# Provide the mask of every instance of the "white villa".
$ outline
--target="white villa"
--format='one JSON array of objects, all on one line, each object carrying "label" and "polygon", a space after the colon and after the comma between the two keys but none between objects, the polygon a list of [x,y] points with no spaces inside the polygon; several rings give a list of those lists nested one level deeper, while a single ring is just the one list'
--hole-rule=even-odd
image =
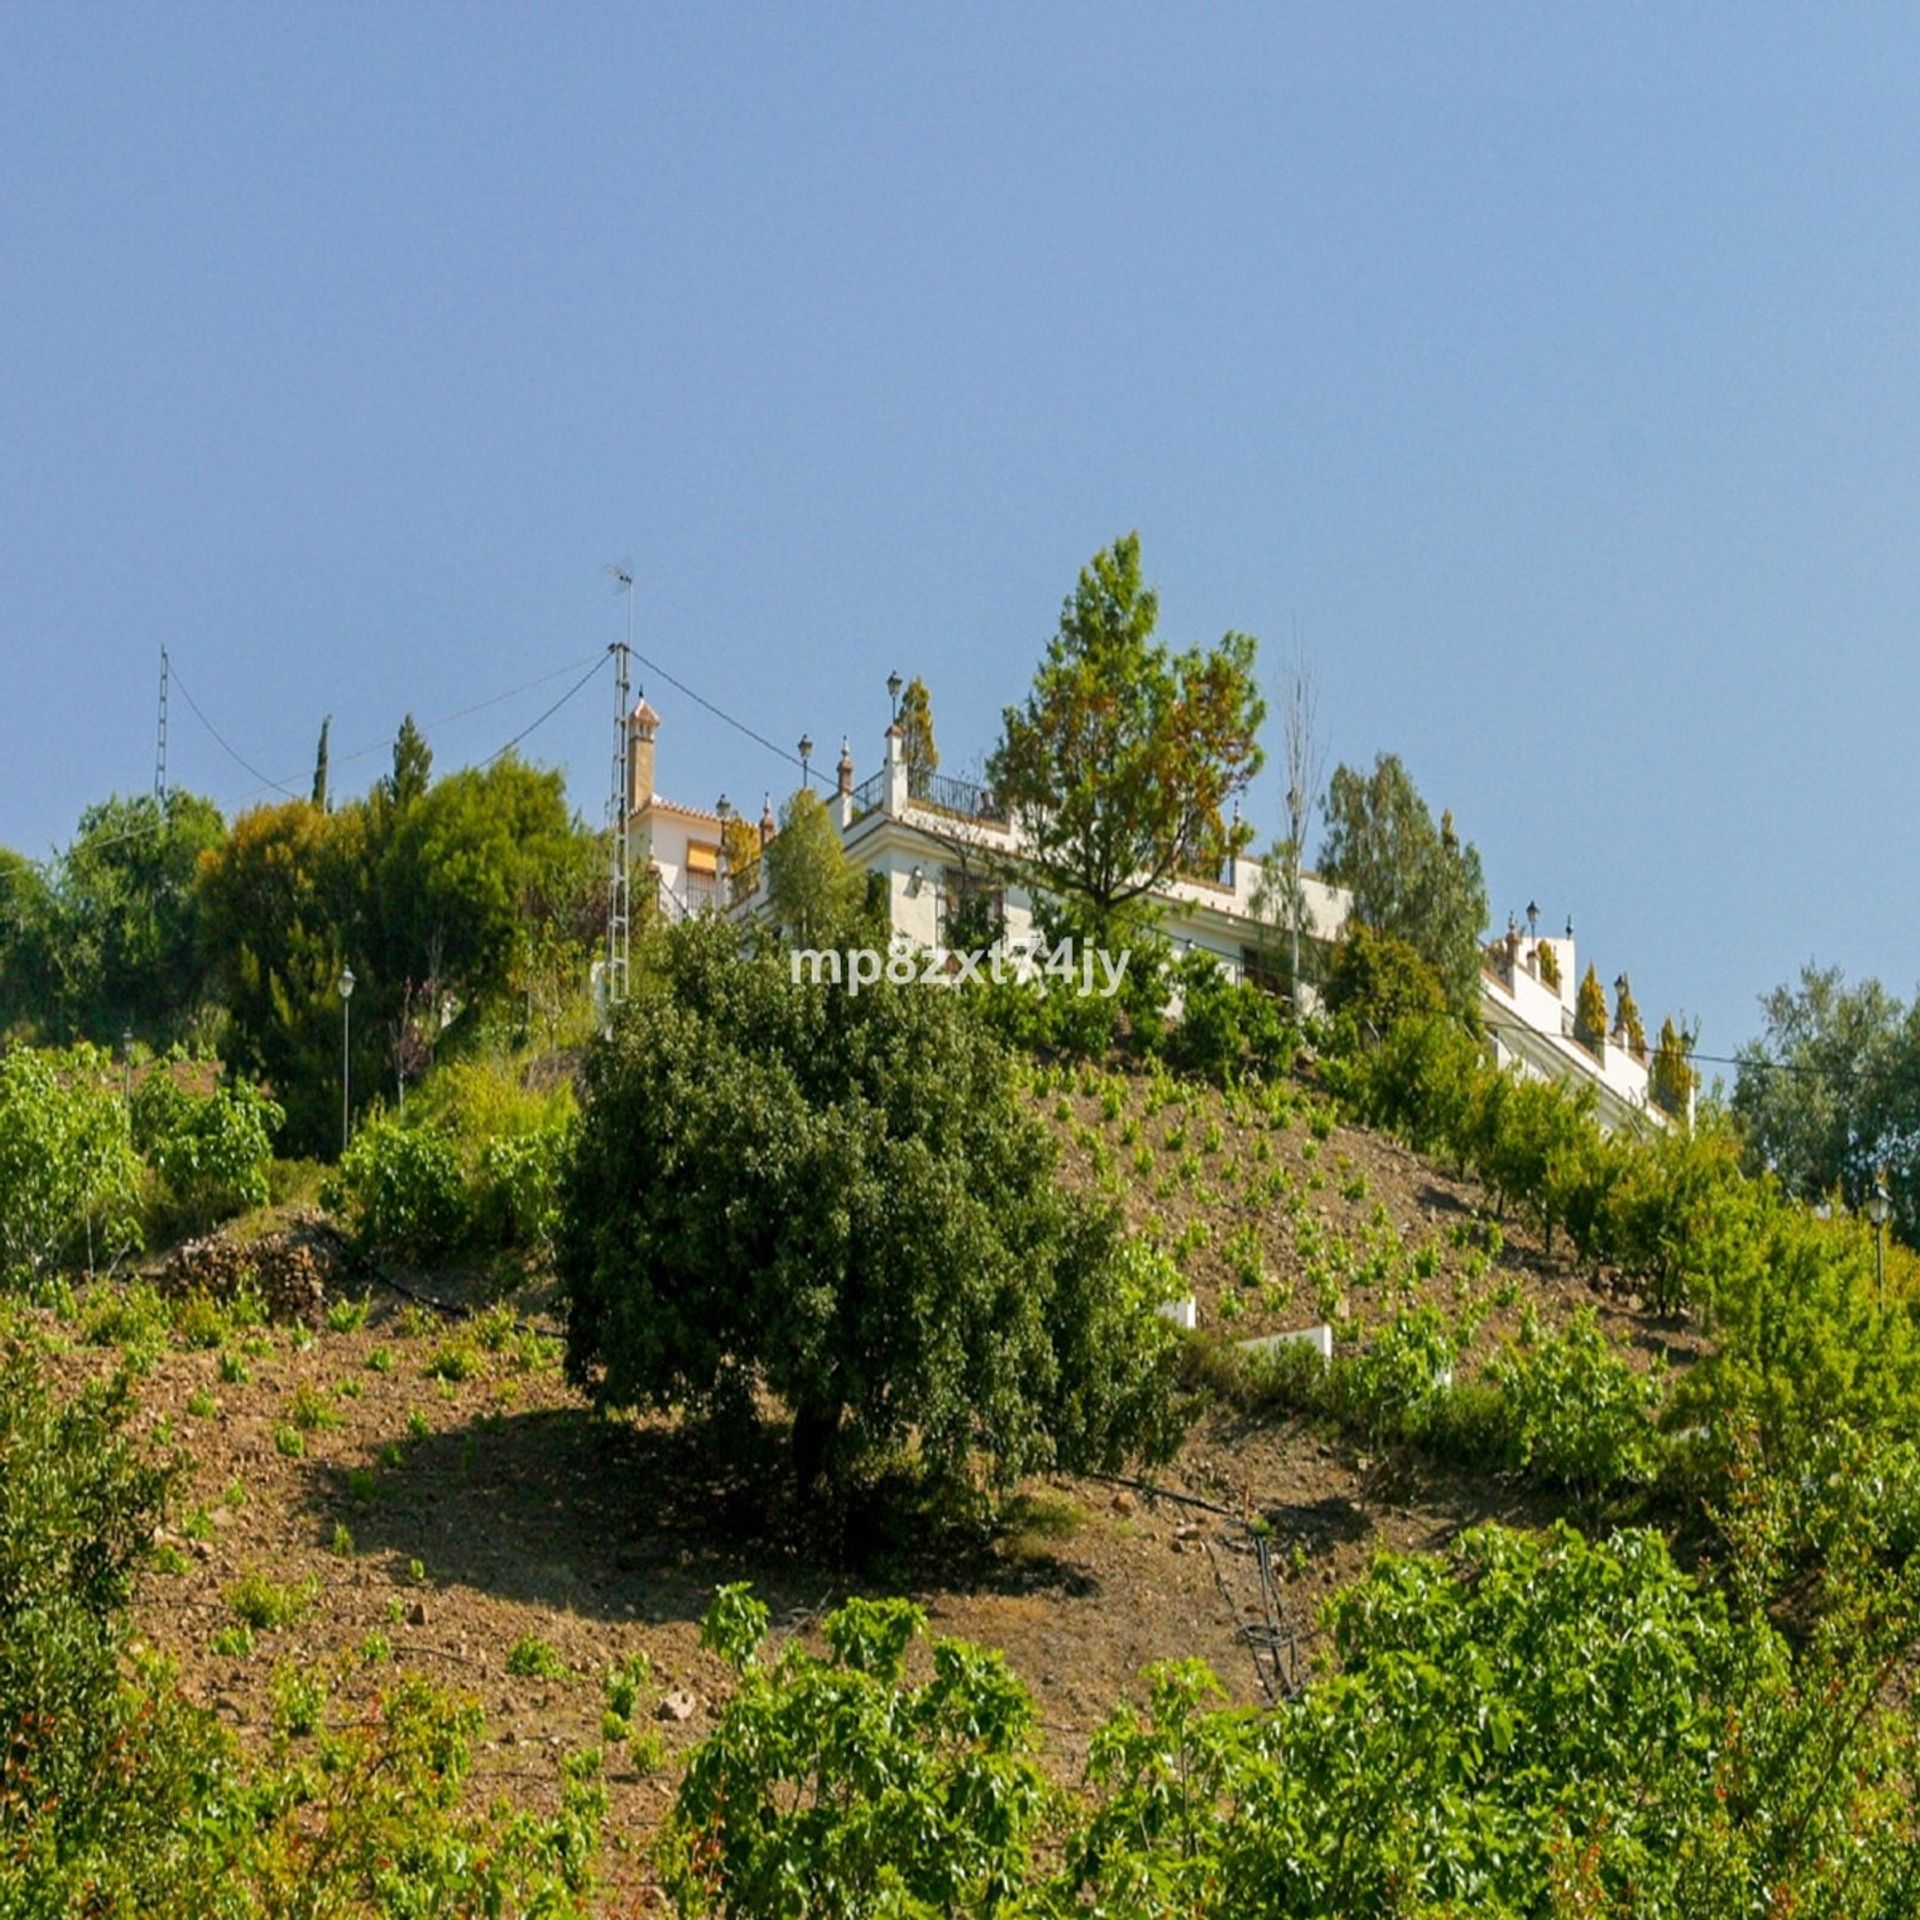
[{"label": "white villa", "polygon": [[[843,742],[830,809],[849,859],[885,880],[894,934],[915,946],[939,952],[961,904],[982,893],[992,895],[1009,947],[1022,948],[1036,932],[1032,903],[1021,889],[998,879],[998,858],[1018,852],[1017,832],[988,790],[938,773],[911,778],[898,725],[888,727],[882,769],[857,786],[850,746]],[[1565,937],[1536,939],[1512,927],[1483,951],[1479,1007],[1495,1061],[1524,1075],[1592,1086],[1599,1120],[1610,1129],[1666,1125],[1667,1117],[1650,1097],[1647,1062],[1619,1031],[1593,1049],[1573,1035],[1578,974],[1571,925]],[[629,829],[636,890],[673,917],[723,910],[744,919],[763,911],[767,902],[757,859],[751,872],[729,873],[722,812],[669,802],[654,790],[658,714],[643,698],[628,722]],[[1181,876],[1158,894],[1161,931],[1176,947],[1210,953],[1237,979],[1267,977],[1276,933],[1257,910],[1262,864],[1244,856],[1229,860],[1217,879]],[[1323,950],[1338,938],[1351,904],[1345,890],[1303,874],[1309,940]],[[776,827],[769,795],[756,829],[760,848],[772,840]]]}]

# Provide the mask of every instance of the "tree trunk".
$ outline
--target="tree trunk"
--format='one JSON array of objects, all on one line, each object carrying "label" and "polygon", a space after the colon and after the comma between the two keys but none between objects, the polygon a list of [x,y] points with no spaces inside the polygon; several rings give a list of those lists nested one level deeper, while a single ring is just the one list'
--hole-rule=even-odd
[{"label": "tree trunk", "polygon": [[811,1504],[824,1491],[832,1476],[835,1446],[841,1415],[840,1406],[806,1405],[796,1409],[792,1428],[791,1445],[796,1491],[803,1504]]}]

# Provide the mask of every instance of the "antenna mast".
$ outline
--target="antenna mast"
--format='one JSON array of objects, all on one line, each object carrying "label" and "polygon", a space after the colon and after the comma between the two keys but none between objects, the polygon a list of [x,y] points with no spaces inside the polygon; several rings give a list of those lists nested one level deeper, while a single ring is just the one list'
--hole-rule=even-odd
[{"label": "antenna mast", "polygon": [[160,653],[156,756],[154,783],[154,797],[163,808],[167,797],[167,747],[168,703],[170,668],[167,650],[162,646]]},{"label": "antenna mast", "polygon": [[606,998],[609,1009],[619,1007],[628,998],[630,931],[630,824],[632,809],[628,723],[630,696],[630,663],[634,601],[634,576],[629,568],[614,566],[608,569],[628,597],[626,639],[610,648],[615,657],[616,730],[611,787],[611,856],[606,967]]}]

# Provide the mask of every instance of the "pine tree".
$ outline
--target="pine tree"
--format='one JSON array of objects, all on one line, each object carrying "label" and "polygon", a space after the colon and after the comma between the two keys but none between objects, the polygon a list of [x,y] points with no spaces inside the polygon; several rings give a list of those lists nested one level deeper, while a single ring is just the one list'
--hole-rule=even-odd
[{"label": "pine tree", "polygon": [[917,796],[923,795],[932,776],[938,768],[940,758],[935,738],[929,690],[923,679],[916,676],[907,686],[902,696],[898,722],[902,735],[902,751],[908,775],[908,793]]},{"label": "pine tree", "polygon": [[1685,1117],[1699,1076],[1688,1060],[1686,1039],[1669,1018],[1664,1020],[1656,1046],[1649,1076],[1652,1098],[1663,1110],[1676,1117]]}]

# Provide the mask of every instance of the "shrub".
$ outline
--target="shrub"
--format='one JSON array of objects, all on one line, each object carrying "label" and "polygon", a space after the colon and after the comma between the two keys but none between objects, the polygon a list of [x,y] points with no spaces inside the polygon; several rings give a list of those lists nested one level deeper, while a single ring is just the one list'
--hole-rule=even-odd
[{"label": "shrub", "polygon": [[1409,942],[1378,932],[1357,919],[1350,920],[1333,949],[1325,987],[1325,1002],[1330,1015],[1346,1015],[1356,1028],[1382,1035],[1402,1020],[1423,1020],[1446,1010],[1445,988],[1438,973]]},{"label": "shrub", "polygon": [[1658,1470],[1661,1438],[1651,1420],[1662,1398],[1659,1377],[1637,1372],[1607,1343],[1590,1308],[1582,1308],[1558,1334],[1545,1334],[1530,1310],[1518,1341],[1491,1369],[1503,1399],[1507,1463],[1541,1481],[1592,1494],[1651,1482]]},{"label": "shrub", "polygon": [[1250,984],[1232,979],[1214,956],[1196,951],[1181,957],[1172,970],[1181,995],[1181,1012],[1166,1035],[1164,1049],[1169,1062],[1179,1070],[1228,1086],[1248,1072],[1264,1078],[1287,1072],[1295,1049],[1295,1037],[1276,1000]]},{"label": "shrub", "polygon": [[1024,1880],[1050,1792],[1030,1753],[1036,1719],[1031,1698],[999,1656],[952,1640],[935,1643],[928,1680],[911,1686],[904,1679],[906,1649],[925,1631],[921,1610],[903,1601],[849,1601],[823,1622],[829,1657],[820,1659],[791,1642],[773,1663],[761,1658],[766,1611],[737,1588],[720,1590],[702,1636],[737,1668],[737,1690],[683,1776],[664,1839],[663,1881],[682,1913],[875,1915],[917,1913],[988,1915],[1009,1911]]},{"label": "shrub", "polygon": [[487,1246],[550,1249],[559,1223],[560,1185],[571,1129],[555,1125],[524,1136],[489,1138],[479,1149],[475,1187],[473,1227],[476,1239]]},{"label": "shrub", "polygon": [[1115,1208],[1065,1194],[1052,1179],[1053,1146],[1030,1112],[1007,1058],[959,996],[886,983],[858,994],[794,982],[781,954],[742,952],[730,927],[703,921],[658,935],[613,1042],[589,1053],[581,1136],[568,1179],[558,1263],[568,1307],[568,1372],[604,1406],[681,1404],[700,1414],[750,1418],[755,1388],[766,1387],[792,1411],[794,1468],[803,1486],[843,1477],[884,1449],[912,1446],[934,1471],[959,1474],[980,1459],[1000,1482],[1047,1462],[1099,1466],[1170,1445],[1174,1334],[1143,1293],[1168,1281],[1163,1266],[1130,1251]]},{"label": "shrub", "polygon": [[462,1242],[470,1222],[467,1186],[452,1136],[433,1126],[408,1126],[384,1115],[367,1123],[352,1142],[328,1191],[328,1204],[349,1215],[356,1238],[363,1244],[415,1258],[432,1259]]},{"label": "shrub", "polygon": [[162,1182],[178,1223],[189,1231],[200,1231],[217,1221],[268,1203],[273,1160],[272,1137],[285,1120],[282,1109],[244,1080],[230,1081],[204,1097],[187,1092],[165,1071],[150,1072],[135,1091],[132,1104],[133,1138]]},{"label": "shrub", "polygon": [[567,1669],[557,1650],[543,1638],[529,1634],[518,1639],[509,1650],[505,1663],[508,1674],[521,1678],[558,1679],[565,1677]]},{"label": "shrub", "polygon": [[140,1167],[132,1146],[123,1103],[105,1086],[106,1057],[85,1046],[60,1055],[17,1046],[0,1051],[0,1284],[33,1285],[59,1265],[84,1262],[89,1271],[137,1248],[140,1239],[137,1215]]}]

